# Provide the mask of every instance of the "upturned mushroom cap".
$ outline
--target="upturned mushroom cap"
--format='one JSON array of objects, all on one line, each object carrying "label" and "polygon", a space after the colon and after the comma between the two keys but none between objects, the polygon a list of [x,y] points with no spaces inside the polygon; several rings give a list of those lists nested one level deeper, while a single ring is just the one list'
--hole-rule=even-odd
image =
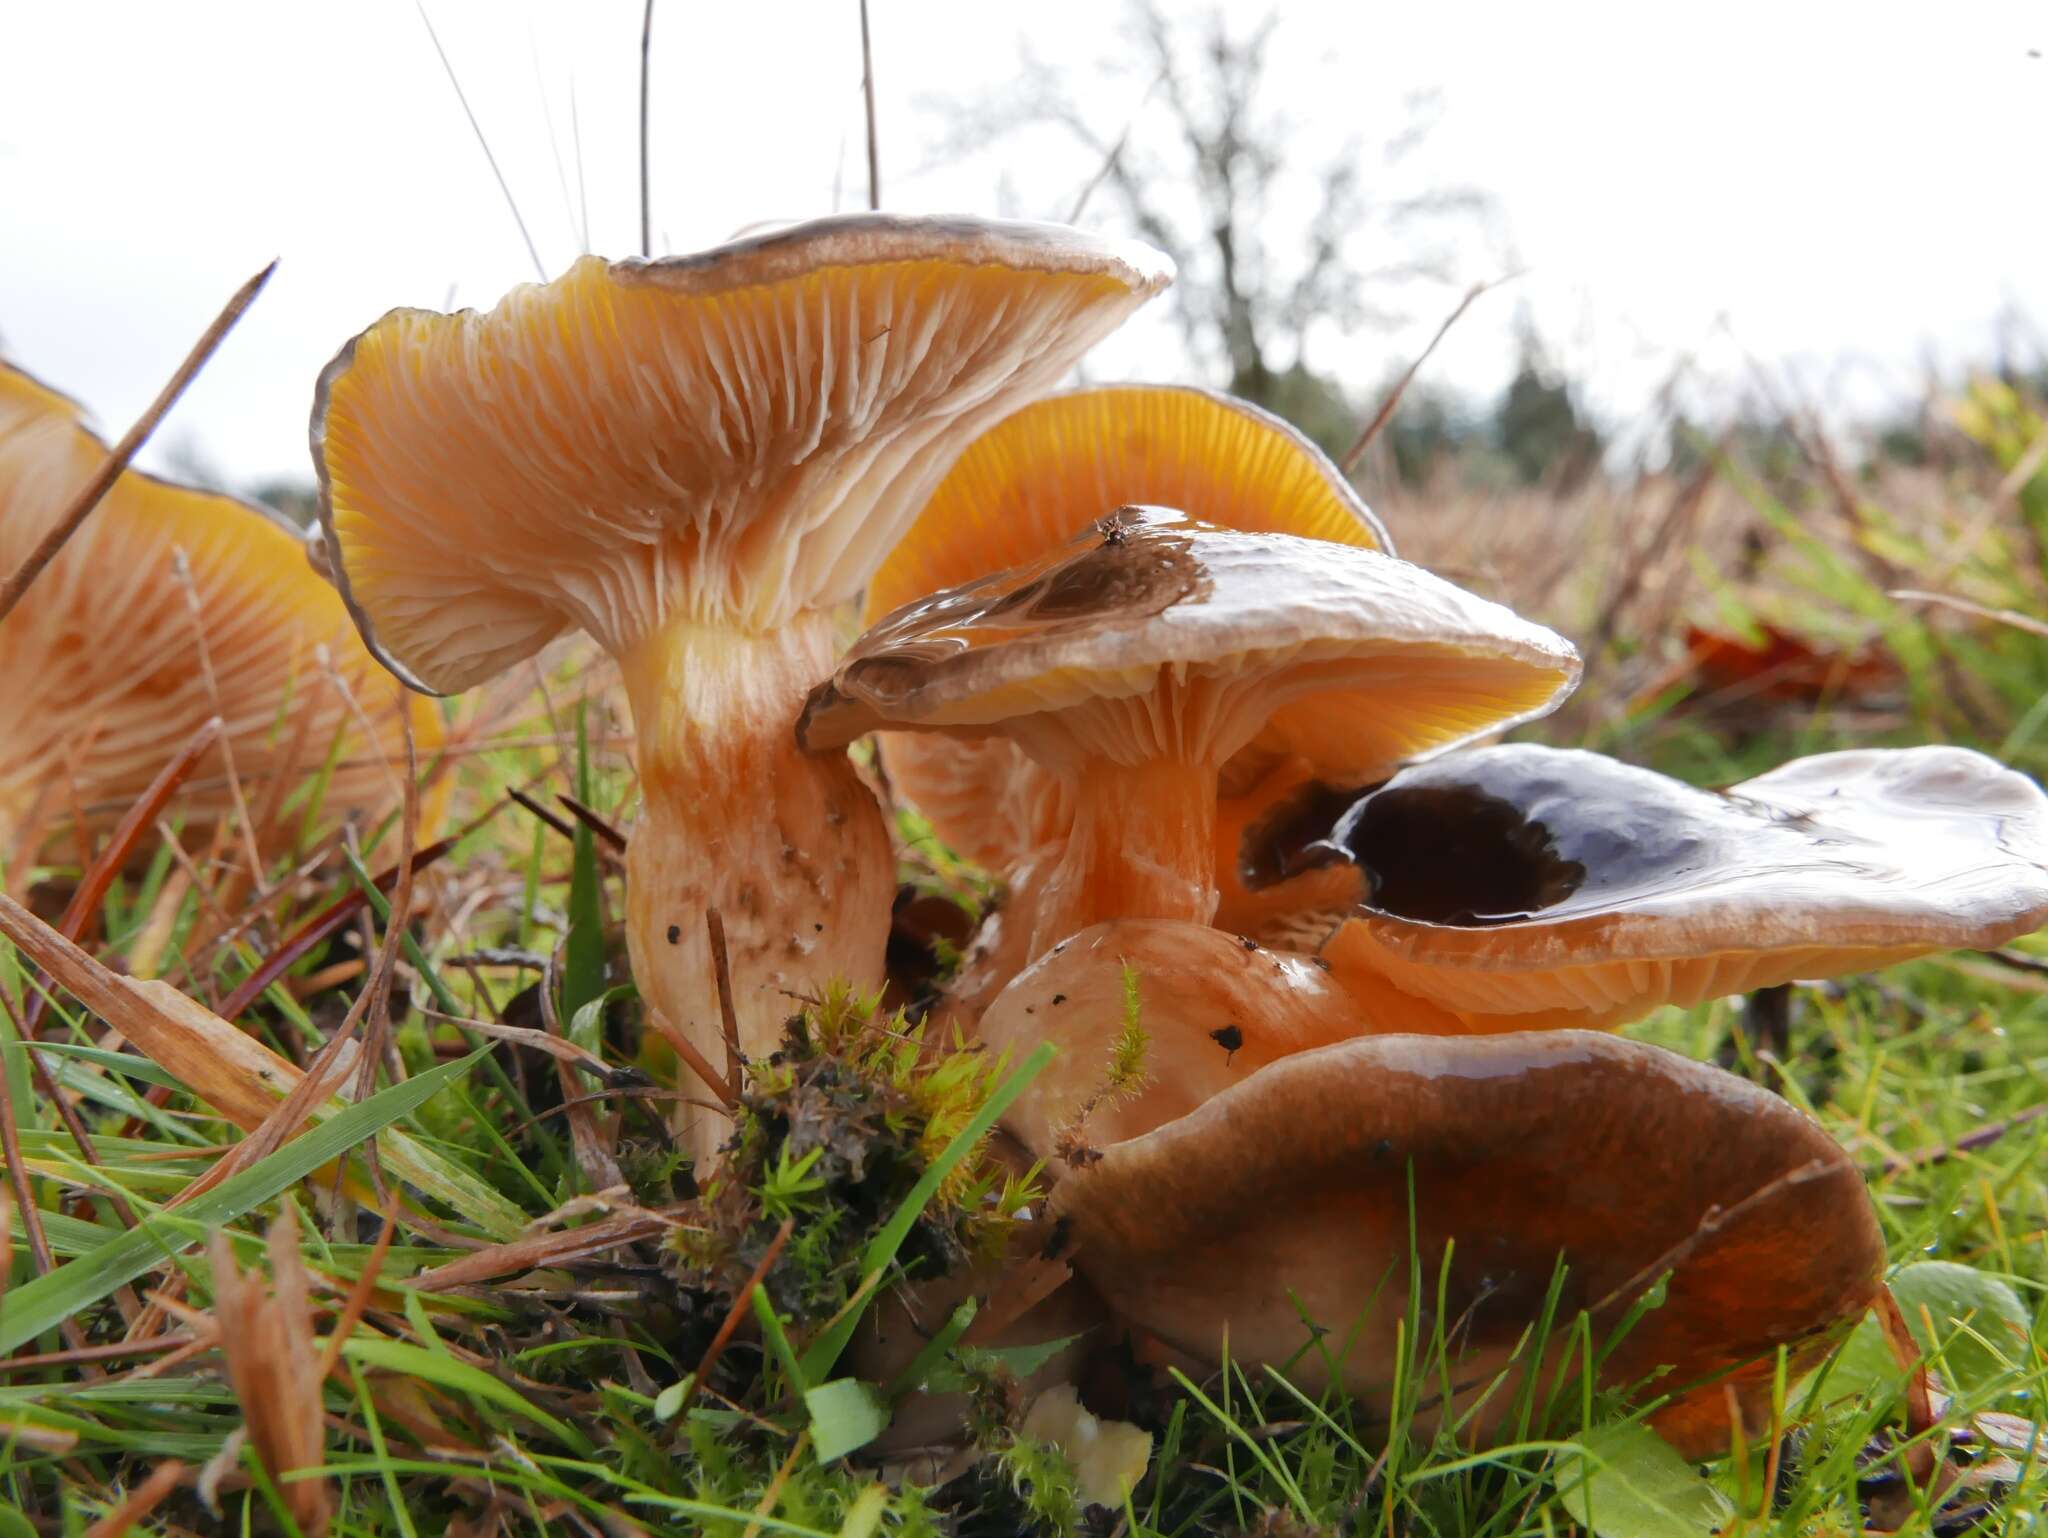
[{"label": "upturned mushroom cap", "polygon": [[813,691],[799,724],[799,739],[812,749],[840,746],[876,728],[913,727],[975,738],[1003,730],[1043,762],[1063,763],[1094,755],[1133,765],[1163,753],[1220,762],[1250,745],[1312,759],[1334,779],[1367,782],[1412,755],[1447,747],[1550,710],[1577,681],[1580,659],[1564,639],[1392,556],[1295,536],[1222,530],[1170,509],[1131,507],[1114,513],[1034,562],[927,597],[891,614],[853,646],[832,679]]},{"label": "upturned mushroom cap", "polygon": [[[311,775],[339,741],[342,766],[329,781],[325,804],[336,812],[392,806],[403,710],[409,709],[423,761],[442,740],[438,715],[426,701],[403,702],[361,646],[334,591],[309,568],[301,535],[268,509],[128,470],[0,626],[0,834],[31,805],[45,781],[74,777],[77,805],[112,822],[203,722],[219,713],[238,776],[253,801],[267,777]],[[0,569],[12,571],[39,542],[106,458],[106,445],[86,427],[80,406],[16,369],[0,364]],[[190,781],[176,805],[205,820],[225,813],[232,798],[218,762]],[[348,702],[317,662],[322,647],[378,733],[365,743]],[[197,620],[174,568],[181,551],[190,571]],[[74,803],[66,794],[55,805],[68,815]]]},{"label": "upturned mushroom cap", "polygon": [[1324,949],[1340,977],[1392,988],[1460,1015],[1469,1030],[1618,1025],[1664,1003],[1684,1004],[1789,980],[1864,971],[1945,949],[1995,946],[2048,923],[2048,798],[2031,780],[1971,751],[1947,747],[1839,752],[1801,759],[1723,792],[1709,792],[1592,753],[1505,744],[1407,769],[1348,813],[1330,839],[1368,869],[1377,895]]},{"label": "upturned mushroom cap", "polygon": [[1171,265],[1154,251],[1055,226],[865,214],[792,225],[695,255],[648,261],[583,258],[551,284],[518,288],[487,314],[395,310],[343,349],[321,376],[311,430],[336,578],[365,633],[397,674],[420,689],[453,693],[483,681],[570,627],[582,627],[617,652],[674,613],[757,632],[856,596],[959,448],[1016,402],[1054,383],[1083,351],[1169,282]]},{"label": "upturned mushroom cap", "polygon": [[[1313,1393],[1336,1370],[1348,1390],[1385,1410],[1406,1310],[1418,1307],[1427,1340],[1443,1282],[1444,1331],[1458,1344],[1451,1416],[1478,1408],[1461,1435],[1484,1442],[1512,1412],[1519,1380],[1539,1359],[1520,1337],[1538,1321],[1557,1264],[1566,1266],[1557,1324],[1588,1311],[1599,1342],[1668,1270],[1668,1295],[1636,1322],[1602,1367],[1603,1383],[1677,1397],[1652,1422],[1687,1455],[1708,1455],[1729,1443],[1723,1383],[1731,1383],[1750,1426],[1769,1397],[1775,1348],[1790,1347],[1796,1367],[1873,1299],[1885,1248],[1854,1165],[1818,1125],[1765,1089],[1659,1049],[1581,1030],[1475,1037],[1349,1036],[1354,1006],[1302,959],[1253,952],[1218,972],[1212,1001],[1182,979],[1204,941],[1168,933],[1178,925],[1109,925],[1081,934],[1019,976],[982,1019],[992,1049],[1029,1034],[1059,1041],[1080,1067],[1104,1073],[1101,995],[1120,990],[1124,966],[1137,968],[1150,1084],[1132,1100],[1099,1103],[1077,1130],[1089,1152],[1063,1170],[1049,1202],[1076,1245],[1074,1263],[1123,1319],[1206,1361],[1283,1363]],[[1069,1077],[1035,1084],[1005,1122],[1034,1153],[1054,1154],[1088,1095]],[[1411,1219],[1424,1295],[1408,1297]],[[1550,1351],[1545,1374],[1572,1370],[1569,1351]]]},{"label": "upturned mushroom cap", "polygon": [[[1130,504],[1167,505],[1218,528],[1283,533],[1392,552],[1386,532],[1335,465],[1290,425],[1247,402],[1196,387],[1125,384],[1065,391],[1022,408],[979,437],[963,453],[869,583],[864,612],[869,623],[929,594],[1040,559],[1112,508]],[[994,871],[1007,872],[1061,832],[1072,816],[1057,780],[1003,738],[971,742],[891,732],[882,737],[882,757],[897,788],[926,816],[949,847]]]},{"label": "upturned mushroom cap", "polygon": [[1393,553],[1388,534],[1337,467],[1291,425],[1247,401],[1204,389],[1175,385],[1121,384],[1070,389],[1024,406],[981,435],[960,455],[869,584],[863,612],[868,624],[933,593],[1038,559],[1117,506],[1143,504],[1172,507],[1219,528],[1296,535]]},{"label": "upturned mushroom cap", "polygon": [[[741,1052],[772,1051],[794,992],[840,976],[863,986],[880,980],[894,873],[889,836],[873,798],[844,755],[805,756],[790,733],[800,703],[839,650],[838,619],[961,447],[1018,402],[1052,385],[1086,349],[1168,282],[1172,265],[1155,252],[1058,227],[868,214],[783,227],[694,256],[652,262],[581,260],[552,284],[516,290],[488,314],[396,311],[347,346],[322,375],[311,432],[335,574],[362,628],[401,677],[423,689],[454,692],[481,682],[571,626],[585,629],[617,659],[632,705],[643,810],[627,849],[627,936],[635,977],[654,1017],[716,1057],[724,1051],[707,913],[720,913]],[[708,1156],[725,1128],[701,1117],[688,1136]]]}]

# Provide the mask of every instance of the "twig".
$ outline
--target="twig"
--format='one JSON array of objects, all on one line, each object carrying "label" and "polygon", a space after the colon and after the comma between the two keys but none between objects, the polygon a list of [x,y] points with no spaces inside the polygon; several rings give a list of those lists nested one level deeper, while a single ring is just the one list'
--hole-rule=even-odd
[{"label": "twig", "polygon": [[[354,1097],[360,1102],[375,1091],[377,1073],[391,1034],[389,1003],[393,973],[411,915],[419,816],[417,750],[409,712],[400,711],[405,767],[400,825],[400,849],[396,880],[388,901],[384,940],[368,985],[372,996],[363,1026],[364,1052]],[[373,1174],[376,1170],[373,1144],[367,1149]]]},{"label": "twig", "polygon": [[484,134],[466,98],[455,72],[426,11],[424,0],[416,0],[418,11],[457,98],[504,197],[540,280],[546,283],[547,273],[514,198]]},{"label": "twig", "polygon": [[586,825],[604,842],[615,850],[623,851],[627,844],[627,836],[596,811],[572,795],[558,792],[556,797],[578,820]]},{"label": "twig", "polygon": [[1990,608],[1959,597],[1912,589],[1893,589],[1885,595],[1896,600],[1923,603],[1946,608],[2009,626],[2039,637],[2048,637],[2048,624],[2014,610]]},{"label": "twig", "polygon": [[[367,896],[358,888],[346,894],[312,918],[285,940],[233,991],[216,1012],[233,1021],[312,948],[336,932],[367,905]],[[417,852],[410,863],[415,871],[421,870],[453,849],[459,839],[451,836]],[[399,877],[396,866],[378,876],[373,884],[380,893],[388,893]]]},{"label": "twig", "polygon": [[0,1374],[65,1367],[86,1363],[145,1356],[175,1350],[194,1343],[194,1337],[187,1335],[156,1335],[146,1339],[119,1341],[70,1350],[0,1359]]},{"label": "twig", "polygon": [[[174,546],[171,553],[174,578],[183,592],[201,675],[214,717],[224,718],[217,674],[213,664],[202,603],[189,560],[183,548]],[[230,796],[241,831],[243,850],[256,891],[261,895],[266,888],[261,857],[256,842],[256,831],[236,766],[231,736],[223,732],[217,742],[226,774]]]},{"label": "twig", "polygon": [[713,907],[706,910],[706,921],[721,1016],[722,1033],[726,1050],[727,1079],[735,1091],[743,1083],[745,1060],[741,1051],[729,964],[729,956],[722,916],[717,908]]},{"label": "twig", "polygon": [[1450,330],[1475,300],[1490,290],[1520,275],[1513,273],[1474,284],[1440,326],[1428,344],[1410,365],[1385,398],[1378,410],[1340,461],[1340,468],[1348,476],[1355,472],[1369,446],[1391,417],[1410,383]]},{"label": "twig", "polygon": [[147,1517],[174,1490],[185,1471],[185,1465],[178,1459],[166,1459],[158,1464],[147,1477],[120,1506],[105,1515],[85,1531],[85,1538],[122,1538]]},{"label": "twig", "polygon": [[1889,1175],[1945,1162],[1955,1156],[1991,1145],[2011,1131],[2048,1115],[2048,1105],[2036,1105],[2005,1119],[1983,1125],[1947,1144],[1937,1144],[1887,1160],[1881,1169],[1883,1174]]},{"label": "twig", "polygon": [[695,1371],[686,1382],[676,1414],[679,1418],[697,1390],[706,1382],[743,1318],[750,1312],[752,1292],[761,1283],[780,1255],[793,1230],[794,1217],[785,1218],[746,1282],[737,1292],[732,1305]]},{"label": "twig", "polygon": [[736,1091],[702,1053],[701,1049],[683,1032],[670,1023],[660,1011],[649,1006],[647,1020],[719,1099],[729,1116],[737,1103]]},{"label": "twig", "polygon": [[37,577],[84,522],[265,285],[278,264],[274,260],[237,289],[148,408],[110,452],[97,474],[81,488],[44,538],[0,588],[0,622],[5,620]]},{"label": "twig", "polygon": [[[45,1275],[52,1270],[54,1263],[21,1151],[16,1113],[8,1075],[0,1072],[0,1154],[4,1154],[7,1173],[38,1276]],[[4,1008],[18,1040],[22,1032],[22,1022],[9,995],[0,989],[0,1008]],[[66,1333],[74,1348],[84,1346],[84,1337],[77,1333],[75,1324],[66,1319]]]},{"label": "twig", "polygon": [[1775,1177],[1743,1199],[1727,1207],[1711,1207],[1691,1232],[1585,1311],[1596,1318],[1613,1307],[1631,1302],[1666,1272],[1672,1271],[1691,1257],[1708,1240],[1720,1234],[1755,1209],[1780,1194],[1810,1182],[1854,1174],[1816,1159]]},{"label": "twig", "polygon": [[572,825],[556,815],[520,788],[511,786],[507,791],[507,797],[565,838],[573,840],[575,831]]},{"label": "twig", "polygon": [[640,187],[640,244],[642,258],[651,257],[649,119],[651,35],[654,0],[645,0],[640,53],[639,149]]},{"label": "twig", "polygon": [[385,1206],[383,1226],[373,1249],[334,1322],[318,1367],[318,1377],[324,1379],[337,1368],[347,1341],[369,1307],[389,1251],[397,1232],[398,1201],[394,1195]]},{"label": "twig", "polygon": [[873,211],[880,209],[879,161],[876,121],[876,104],[872,60],[868,0],[860,0],[860,9],[863,75],[862,85],[865,104],[867,154],[869,178],[869,209]]},{"label": "twig", "polygon": [[618,1099],[655,1099],[681,1102],[723,1115],[727,1109],[719,1103],[692,1096],[683,1091],[654,1085],[621,1085],[574,1096],[530,1117],[520,1125],[519,1131],[527,1131],[557,1115],[565,1114],[576,1108]]},{"label": "twig", "polygon": [[1078,223],[1093,194],[1115,170],[1139,117],[1165,77],[1163,71],[1155,76],[1118,138],[1109,150],[1092,178],[1082,189],[1064,222],[1071,225]]}]

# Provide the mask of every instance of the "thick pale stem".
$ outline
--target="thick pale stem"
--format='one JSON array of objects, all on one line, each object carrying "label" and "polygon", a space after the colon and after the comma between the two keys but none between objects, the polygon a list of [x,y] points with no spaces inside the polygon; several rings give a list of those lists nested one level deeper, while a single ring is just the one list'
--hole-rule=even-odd
[{"label": "thick pale stem", "polygon": [[[807,690],[830,670],[837,646],[827,615],[806,613],[767,636],[674,621],[620,657],[633,710],[644,808],[628,842],[628,935],[633,972],[645,999],[717,1065],[724,1061],[721,1019],[706,920],[707,909],[718,908],[725,931],[741,1050],[751,1058],[773,1051],[798,1003],[789,994],[814,994],[830,979],[843,976],[865,990],[879,985],[895,881],[892,849],[879,808],[844,754],[806,755],[796,747],[792,727]],[[687,1126],[693,1152],[710,1155],[730,1125],[704,1112]]]},{"label": "thick pale stem", "polygon": [[1213,865],[1218,773],[1215,764],[1163,758],[1132,767],[1097,757],[1083,764],[1074,787],[1076,815],[1065,850],[1035,898],[1031,953],[1034,958],[1061,939],[1092,924],[1115,918],[1173,919],[1209,924],[1219,900]]}]

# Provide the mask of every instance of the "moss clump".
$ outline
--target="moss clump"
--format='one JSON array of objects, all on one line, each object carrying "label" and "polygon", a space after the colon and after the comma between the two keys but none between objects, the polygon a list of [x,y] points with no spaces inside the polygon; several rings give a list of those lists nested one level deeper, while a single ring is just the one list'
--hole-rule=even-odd
[{"label": "moss clump", "polygon": [[[675,1245],[684,1284],[726,1299],[736,1297],[788,1221],[791,1233],[763,1281],[771,1301],[793,1324],[822,1323],[848,1304],[862,1283],[861,1257],[868,1243],[904,1204],[926,1171],[985,1104],[1007,1065],[974,1045],[928,1043],[925,1026],[880,1012],[876,999],[836,985],[791,1020],[780,1050],[749,1068],[737,1125],[718,1170],[703,1182],[700,1229],[678,1234]],[[1012,1215],[1028,1197],[1028,1183],[991,1158],[985,1142],[956,1164],[921,1210],[896,1260],[906,1273],[928,1278],[999,1253]]]}]

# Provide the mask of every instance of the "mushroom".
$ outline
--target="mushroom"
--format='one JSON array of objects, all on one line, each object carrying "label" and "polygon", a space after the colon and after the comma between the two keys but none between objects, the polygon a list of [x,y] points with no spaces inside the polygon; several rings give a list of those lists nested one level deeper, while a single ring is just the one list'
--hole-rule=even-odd
[{"label": "mushroom", "polygon": [[517,288],[488,314],[396,311],[348,344],[321,375],[311,430],[335,578],[373,649],[411,686],[445,694],[478,685],[571,628],[587,631],[619,662],[635,720],[643,812],[628,847],[628,947],[643,996],[665,1022],[714,1050],[719,1032],[706,909],[722,913],[742,1050],[770,1049],[789,1009],[785,993],[831,976],[878,980],[894,881],[889,839],[874,800],[845,756],[804,757],[789,738],[799,704],[838,651],[838,607],[855,596],[958,449],[1019,400],[1053,383],[1086,348],[1167,283],[1171,265],[1154,251],[1053,226],[860,214],[789,226],[688,257],[610,263],[586,256],[550,285]]},{"label": "mushroom", "polygon": [[[1480,1443],[1512,1430],[1518,1394],[1532,1372],[1540,1389],[1576,1367],[1567,1327],[1583,1310],[1599,1348],[1667,1272],[1669,1285],[1600,1364],[1603,1385],[1672,1397],[1651,1422],[1689,1457],[1727,1448],[1727,1385],[1753,1435],[1765,1420],[1778,1347],[1800,1368],[1874,1297],[1884,1263],[1883,1241],[1854,1164],[1818,1124],[1767,1090],[1655,1047],[1581,1030],[1487,1036],[1355,1035],[1357,1005],[1307,960],[1242,948],[1217,931],[1176,924],[1119,923],[1086,930],[1018,976],[982,1017],[981,1032],[993,1051],[1049,1037],[1064,1049],[1006,1116],[1006,1127],[1034,1154],[1065,1157],[1049,1206],[1074,1243],[1074,1264],[1124,1321],[1205,1362],[1281,1363],[1310,1394],[1334,1380],[1385,1417],[1402,1349],[1443,1334],[1453,1361],[1448,1405],[1431,1381],[1416,1409],[1424,1426],[1448,1415],[1463,1439]],[[1113,1101],[1097,1087],[1122,1022],[1126,969],[1136,970],[1148,1081],[1136,1097]],[[1565,1268],[1550,1341],[1529,1343],[1559,1263]],[[1417,1333],[1397,1334],[1412,1309]]]},{"label": "mushroom", "polygon": [[1309,757],[1334,779],[1368,783],[1402,761],[1548,711],[1577,681],[1579,657],[1562,638],[1385,553],[1290,535],[1222,530],[1167,508],[1122,508],[1040,559],[907,605],[870,629],[807,702],[797,734],[814,751],[841,746],[874,729],[916,729],[979,739],[1001,733],[1064,782],[1074,815],[1064,846],[1019,877],[1021,921],[1000,946],[1000,964],[970,987],[973,998],[1064,936],[1107,917],[1161,917],[1207,923],[1216,911],[1215,836],[1220,769],[1236,755]]},{"label": "mushroom", "polygon": [[[399,799],[391,761],[401,756],[403,698],[362,648],[334,591],[308,567],[302,535],[267,508],[130,470],[124,472],[0,627],[0,843],[23,829],[47,784],[70,778],[73,795],[57,799],[63,810],[83,809],[88,823],[113,822],[145,790],[175,748],[215,714],[223,721],[223,744],[240,784],[250,792],[279,775],[310,775],[338,745],[339,765],[326,782],[324,805],[334,813],[388,811]],[[41,540],[106,458],[107,447],[85,424],[83,408],[15,367],[0,364],[0,569],[12,571]],[[230,784],[225,775],[188,783],[178,802],[195,822],[217,822],[233,808]],[[442,741],[439,715],[428,701],[416,701],[410,716],[423,757]],[[376,731],[366,741],[344,687]],[[326,647],[334,678],[325,677],[317,654]],[[177,573],[182,558],[190,593]]]},{"label": "mushroom", "polygon": [[1459,1030],[1616,1026],[1666,1003],[1682,1005],[1798,979],[1865,971],[1944,949],[1993,947],[2048,923],[2048,798],[2032,780],[1971,751],[1943,746],[1837,752],[1801,759],[1721,792],[1707,791],[1593,753],[1508,744],[1451,756],[1405,771],[1352,806],[1317,850],[1359,862],[1375,893],[1322,952],[1339,977],[1373,998],[1390,989],[1455,1016]]},{"label": "mushroom", "polygon": [[[869,583],[863,614],[868,625],[932,593],[1043,558],[1111,508],[1132,504],[1167,505],[1219,528],[1291,534],[1393,553],[1387,533],[1337,467],[1292,426],[1248,402],[1197,387],[1120,383],[1061,392],[1021,408],[974,441],[961,455]],[[911,732],[884,732],[880,752],[895,787],[926,816],[947,848],[1006,876],[1066,833],[1073,816],[1060,782],[1002,735],[967,741]]]}]

